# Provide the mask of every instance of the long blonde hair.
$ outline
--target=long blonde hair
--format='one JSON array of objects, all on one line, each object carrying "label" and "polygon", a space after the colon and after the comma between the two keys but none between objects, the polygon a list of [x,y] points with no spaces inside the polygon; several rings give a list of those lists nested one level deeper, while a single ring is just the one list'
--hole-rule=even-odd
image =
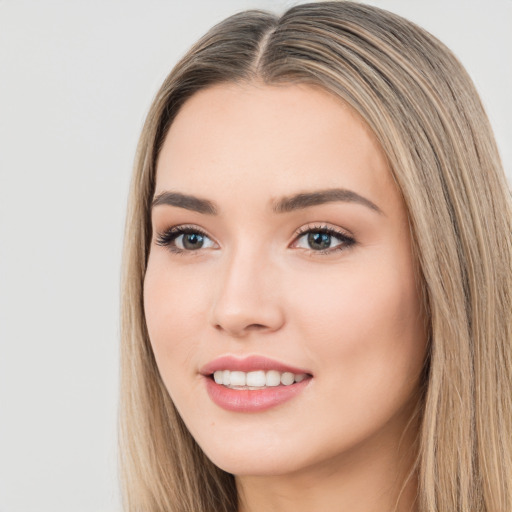
[{"label": "long blonde hair", "polygon": [[214,84],[257,80],[267,84],[302,83],[319,86],[352,106],[374,132],[386,154],[396,182],[406,204],[428,320],[429,346],[423,391],[416,471],[419,476],[419,511],[504,512],[512,510],[512,214],[511,199],[489,123],[473,85],[460,63],[444,45],[419,27],[387,11],[351,2],[319,2],[292,7],[280,17],[260,11],[248,11],[232,16],[210,30],[173,69],[154,99],[140,139],[128,206],[123,268],[120,435],[120,453],[125,510],[131,512],[236,512],[237,494],[233,476],[220,470],[207,459],[184,426],[159,376],[146,330],[143,306],[143,283],[151,236],[149,209],[154,190],[156,160],[166,132],[183,103],[197,91]]}]

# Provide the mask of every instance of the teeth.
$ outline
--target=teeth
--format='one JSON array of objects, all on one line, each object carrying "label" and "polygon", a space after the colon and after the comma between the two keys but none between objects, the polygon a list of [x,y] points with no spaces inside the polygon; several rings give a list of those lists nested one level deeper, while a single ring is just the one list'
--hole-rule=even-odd
[{"label": "teeth", "polygon": [[275,387],[281,385],[287,386],[292,384],[301,382],[306,378],[306,374],[294,374],[290,372],[279,372],[275,370],[264,371],[262,370],[248,372],[224,370],[217,370],[213,375],[215,382],[222,385],[238,389],[259,389],[267,387]]},{"label": "teeth", "polygon": [[261,387],[266,386],[266,375],[264,371],[254,371],[252,372],[248,372],[246,378],[246,385],[252,387]]},{"label": "teeth", "polygon": [[272,387],[279,386],[281,382],[281,376],[280,372],[273,370],[266,372],[266,386]]},{"label": "teeth", "polygon": [[293,373],[288,372],[284,372],[281,376],[281,384],[286,386],[294,383],[295,377]]},{"label": "teeth", "polygon": [[230,385],[233,386],[246,386],[246,374],[245,372],[237,371],[231,371],[229,376],[230,380]]}]

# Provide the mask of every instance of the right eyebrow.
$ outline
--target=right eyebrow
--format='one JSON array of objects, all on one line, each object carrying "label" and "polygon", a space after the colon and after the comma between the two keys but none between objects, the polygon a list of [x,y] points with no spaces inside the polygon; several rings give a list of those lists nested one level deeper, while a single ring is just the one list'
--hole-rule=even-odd
[{"label": "right eyebrow", "polygon": [[153,200],[151,208],[161,205],[167,205],[174,206],[197,212],[202,214],[213,215],[217,215],[218,213],[217,209],[211,201],[176,192],[166,191],[157,195]]}]

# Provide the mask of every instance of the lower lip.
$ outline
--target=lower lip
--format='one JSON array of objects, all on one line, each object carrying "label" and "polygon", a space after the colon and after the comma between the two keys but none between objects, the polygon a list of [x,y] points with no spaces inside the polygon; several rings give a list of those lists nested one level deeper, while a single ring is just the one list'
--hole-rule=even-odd
[{"label": "lower lip", "polygon": [[214,403],[225,410],[237,412],[260,412],[277,406],[290,400],[302,391],[303,391],[312,378],[307,378],[300,382],[286,386],[282,385],[258,390],[241,390],[231,389],[216,383],[211,377],[205,377],[207,391],[210,398]]}]

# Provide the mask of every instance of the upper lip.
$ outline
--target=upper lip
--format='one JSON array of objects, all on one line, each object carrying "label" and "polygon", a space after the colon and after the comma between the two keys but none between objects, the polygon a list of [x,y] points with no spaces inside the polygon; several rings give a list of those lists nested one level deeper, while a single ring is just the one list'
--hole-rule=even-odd
[{"label": "upper lip", "polygon": [[312,374],[306,370],[289,365],[263,356],[255,355],[242,358],[230,355],[226,355],[217,358],[206,364],[200,369],[200,373],[207,376],[212,374],[216,371],[221,370],[230,370],[247,372],[259,370],[274,370],[282,373],[287,372],[298,374]]}]

